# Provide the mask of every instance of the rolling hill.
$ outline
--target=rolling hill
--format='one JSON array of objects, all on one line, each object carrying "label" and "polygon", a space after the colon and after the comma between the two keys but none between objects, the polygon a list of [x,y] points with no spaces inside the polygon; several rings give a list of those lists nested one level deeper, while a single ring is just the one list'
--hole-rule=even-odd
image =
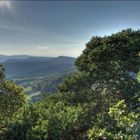
[{"label": "rolling hill", "polygon": [[17,84],[23,86],[24,88],[24,92],[26,93],[27,97],[27,99],[32,101],[34,102],[40,100],[41,95],[42,93],[44,94],[53,93],[57,91],[57,86],[62,83],[65,78],[66,77],[76,70],[74,63],[75,63],[75,58],[63,56],[55,57],[39,57],[24,55],[10,56],[6,56],[0,55],[0,62],[3,66],[5,68],[6,78],[12,80]]},{"label": "rolling hill", "polygon": [[19,77],[32,76],[36,76],[41,74],[54,73],[59,73],[67,70],[71,70],[75,69],[74,62],[75,64],[75,58],[70,57],[60,56],[55,58],[51,57],[41,57],[21,56],[12,56],[10,57],[2,57],[4,58],[0,61],[4,60],[4,61],[0,63],[4,66],[7,78],[10,79],[16,78]]}]

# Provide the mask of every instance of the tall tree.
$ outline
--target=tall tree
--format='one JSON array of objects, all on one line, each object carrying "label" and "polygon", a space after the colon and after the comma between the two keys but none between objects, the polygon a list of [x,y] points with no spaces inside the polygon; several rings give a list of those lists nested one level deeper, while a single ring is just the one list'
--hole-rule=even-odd
[{"label": "tall tree", "polygon": [[110,35],[112,36],[98,37],[94,37],[86,44],[86,48],[85,49],[81,55],[77,60],[76,63],[77,68],[81,74],[77,74],[77,73],[68,78],[60,88],[61,93],[62,92],[69,93],[69,91],[74,92],[75,92],[75,87],[77,87],[76,92],[76,94],[80,94],[82,89],[91,89],[95,94],[95,92],[105,97],[103,98],[111,101],[109,102],[114,102],[115,100],[122,99],[126,98],[126,101],[130,101],[134,96],[135,93],[139,91],[139,85],[136,80],[135,77],[131,76],[131,73],[135,75],[138,71],[140,63],[139,57],[138,56],[140,49],[140,31],[134,31],[130,29],[127,29],[115,34]]},{"label": "tall tree", "polygon": [[4,68],[1,65],[0,67],[0,127],[2,127],[2,126],[5,122],[9,122],[8,121],[17,110],[23,105],[24,101],[24,95],[22,93],[22,88],[14,84],[13,82],[5,80]]}]

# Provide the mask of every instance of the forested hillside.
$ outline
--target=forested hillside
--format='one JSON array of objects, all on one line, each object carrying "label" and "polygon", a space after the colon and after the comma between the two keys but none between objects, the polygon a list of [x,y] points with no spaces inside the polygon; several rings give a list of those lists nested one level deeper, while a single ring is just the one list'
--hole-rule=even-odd
[{"label": "forested hillside", "polygon": [[3,66],[5,70],[6,78],[10,80],[12,80],[18,85],[23,86],[24,90],[24,92],[27,96],[26,100],[33,102],[39,101],[42,97],[42,93],[44,94],[55,93],[57,90],[57,86],[61,83],[63,82],[64,78],[74,72],[76,69],[74,64],[76,59],[72,57],[61,56],[57,57],[38,57],[25,55],[5,56],[1,55],[0,57],[0,61]]},{"label": "forested hillside", "polygon": [[71,57],[67,57],[61,56],[53,58],[49,57],[37,57],[25,56],[27,57],[19,56],[10,56],[12,57],[5,56],[5,61],[1,62],[1,63],[5,69],[6,74],[7,78],[13,79],[14,78],[19,78],[26,77],[37,76],[47,74],[57,73],[62,72],[68,70],[70,70],[69,71],[74,69],[74,66],[75,58]]},{"label": "forested hillside", "polygon": [[66,78],[62,84],[58,88],[58,92],[53,94],[45,95],[41,101],[34,104],[29,104],[25,102],[25,98],[22,92],[22,88],[17,86],[13,83],[5,80],[4,71],[2,65],[0,68],[0,88],[1,86],[0,95],[0,139],[3,140],[136,140],[140,139],[140,74],[139,70],[140,64],[140,30],[135,31],[130,29],[128,29],[109,36],[99,37],[95,36],[87,43],[85,48],[82,53],[77,59],[75,64],[78,71],[77,71]]}]

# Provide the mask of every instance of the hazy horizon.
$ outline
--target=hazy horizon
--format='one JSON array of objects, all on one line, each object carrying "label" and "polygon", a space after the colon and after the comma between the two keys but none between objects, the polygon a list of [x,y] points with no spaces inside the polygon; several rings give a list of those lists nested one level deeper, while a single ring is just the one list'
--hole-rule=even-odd
[{"label": "hazy horizon", "polygon": [[140,29],[140,19],[138,19],[140,11],[140,1],[77,1],[28,1],[15,1],[5,0],[0,2],[0,54],[5,55],[20,55],[47,56],[52,57],[63,56],[67,56],[76,57],[80,55],[84,49],[86,43],[90,40],[92,36],[99,36],[110,35],[119,31],[129,28],[136,29]]},{"label": "hazy horizon", "polygon": [[1,56],[10,56],[8,57],[13,56],[25,56],[38,57],[53,57],[51,58],[60,57],[70,57],[77,58],[77,57],[65,55],[51,56],[49,56],[45,55],[47,56],[43,55],[45,56],[41,55],[32,55],[28,54],[30,55],[26,54],[14,54],[16,55],[12,54],[14,55],[1,54],[0,55]]}]

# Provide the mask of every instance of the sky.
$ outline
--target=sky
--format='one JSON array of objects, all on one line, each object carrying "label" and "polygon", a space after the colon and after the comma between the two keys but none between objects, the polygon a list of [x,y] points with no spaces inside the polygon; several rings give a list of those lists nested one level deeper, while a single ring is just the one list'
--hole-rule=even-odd
[{"label": "sky", "polygon": [[131,28],[135,30],[140,29],[140,1],[77,1],[37,1],[0,0],[0,54],[5,55],[24,55],[47,56],[69,56],[76,57],[80,55],[84,49],[86,43],[90,40],[92,36],[100,36],[109,35],[115,33],[124,29]]}]

